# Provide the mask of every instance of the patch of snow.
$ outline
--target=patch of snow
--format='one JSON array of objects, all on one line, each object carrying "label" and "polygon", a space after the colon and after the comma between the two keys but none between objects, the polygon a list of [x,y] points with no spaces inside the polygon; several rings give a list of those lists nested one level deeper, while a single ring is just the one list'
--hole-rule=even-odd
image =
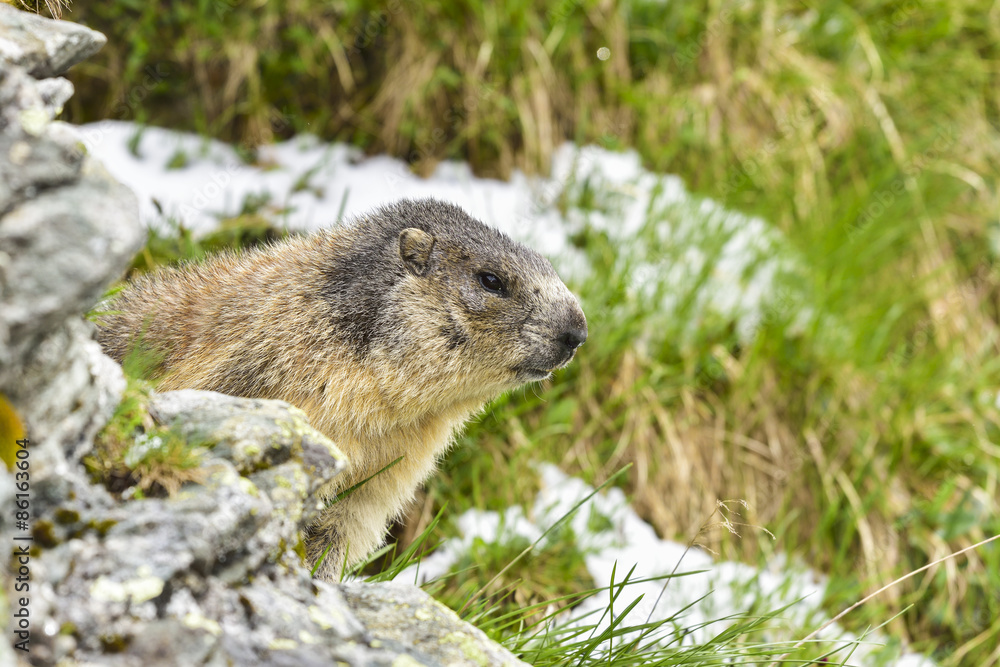
[{"label": "patch of snow", "polygon": [[[594,494],[594,489],[581,480],[567,476],[553,464],[539,465],[542,484],[529,521],[521,507],[511,507],[501,513],[471,509],[457,519],[460,536],[445,541],[437,551],[398,575],[399,580],[422,584],[445,576],[478,539],[490,544],[508,544],[517,537],[535,542],[552,526],[583,500],[592,496],[567,520],[595,586],[619,585],[630,571],[629,583],[614,605],[620,610],[639,600],[622,622],[622,627],[667,619],[670,635],[658,638],[681,646],[705,643],[730,624],[725,619],[742,615],[753,609],[767,610],[788,607],[783,613],[794,631],[819,626],[827,620],[820,607],[828,580],[779,556],[763,569],[732,561],[715,561],[705,550],[658,538],[653,528],[636,514],[620,489]],[[877,654],[885,637],[872,633],[859,642],[850,659],[850,665],[890,665],[894,667],[934,667],[935,663],[922,655],[907,653],[888,663]],[[556,619],[558,624],[593,623],[602,618],[595,635],[609,628],[606,596],[593,596]],[[821,634],[823,639],[847,643],[859,640],[834,624]],[[796,636],[772,636],[773,641],[793,641]],[[675,579],[661,579],[676,572]],[[624,635],[615,641],[629,641]]]}]

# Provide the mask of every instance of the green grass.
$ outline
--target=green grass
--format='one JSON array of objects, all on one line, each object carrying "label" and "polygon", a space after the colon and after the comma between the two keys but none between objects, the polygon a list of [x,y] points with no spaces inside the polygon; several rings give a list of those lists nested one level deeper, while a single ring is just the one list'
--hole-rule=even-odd
[{"label": "green grass", "polygon": [[[650,256],[675,264],[689,241],[665,241],[657,231],[694,213],[683,208],[651,207],[639,238],[624,247],[595,224],[583,224],[572,236],[593,266],[593,276],[571,286],[582,296],[592,332],[578,359],[548,386],[500,399],[463,436],[399,535],[407,545],[445,505],[453,516],[470,508],[501,509],[535,496],[534,460],[549,460],[595,484],[633,461],[624,485],[639,512],[666,537],[691,539],[720,498],[746,498],[752,523],[770,528],[776,540],[754,533],[735,540],[720,528],[699,538],[722,556],[756,563],[776,552],[795,554],[832,577],[827,611],[838,611],[881,585],[936,558],[1000,531],[1000,354],[1000,225],[996,222],[1000,116],[998,32],[990,3],[726,3],[579,2],[449,3],[277,2],[254,8],[219,0],[192,3],[78,3],[71,17],[109,33],[109,46],[71,74],[78,90],[67,115],[76,121],[113,117],[201,131],[237,143],[249,153],[257,144],[304,130],[406,158],[422,174],[446,157],[466,159],[479,174],[506,176],[515,168],[546,171],[553,150],[564,139],[638,151],[646,167],[679,175],[693,191],[760,218],[781,235],[781,255],[793,258],[751,339],[741,338],[736,320],[701,306],[697,297],[713,277],[708,271],[680,292],[670,313],[633,287],[635,270]],[[1000,665],[1000,551],[995,544],[904,583],[845,619],[855,631],[882,624],[949,665]],[[614,212],[621,196],[582,176],[552,198],[562,209]],[[544,563],[507,582],[509,598],[528,605],[570,589]],[[154,243],[137,263],[139,269],[210,250],[183,233]],[[485,573],[471,569],[439,592],[446,597],[476,586]],[[240,236],[247,221],[266,226],[270,212],[256,209],[227,232]],[[470,558],[490,570],[504,558],[487,550]],[[711,256],[725,239],[709,237],[700,242]],[[610,60],[595,57],[599,47],[610,48]]]},{"label": "green grass", "polygon": [[149,395],[153,385],[131,374],[137,370],[136,363],[143,367],[147,362],[130,362],[127,358],[124,366],[128,375],[128,384],[120,403],[109,421],[96,437],[94,449],[83,461],[94,481],[103,484],[114,493],[129,492],[133,497],[156,496],[175,493],[186,482],[203,482],[205,472],[200,468],[206,448],[200,443],[190,442],[169,429],[155,424],[148,410]]}]

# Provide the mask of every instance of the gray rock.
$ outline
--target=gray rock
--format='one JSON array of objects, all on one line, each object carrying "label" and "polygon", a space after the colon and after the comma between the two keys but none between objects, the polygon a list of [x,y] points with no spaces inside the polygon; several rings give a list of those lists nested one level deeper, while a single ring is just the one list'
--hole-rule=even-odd
[{"label": "gray rock", "polygon": [[519,664],[514,658],[417,589],[402,585],[380,585],[367,594],[367,584],[336,586],[312,579],[296,550],[299,532],[312,515],[303,509],[330,479],[316,478],[305,471],[340,473],[345,461],[330,441],[310,427],[299,410],[281,402],[234,398],[210,392],[181,391],[157,395],[152,401],[157,418],[167,420],[214,454],[227,453],[240,463],[212,456],[204,461],[205,484],[188,484],[173,498],[132,500],[95,512],[66,511],[70,504],[47,512],[40,521],[62,515],[54,536],[33,559],[33,614],[71,633],[34,639],[31,664],[174,665],[384,665]]},{"label": "gray rock", "polygon": [[58,83],[41,85],[19,68],[0,68],[0,216],[10,210],[13,206],[47,188],[75,181],[79,174],[84,155],[79,137],[65,125],[52,123],[57,105],[61,106],[66,89]]},{"label": "gray rock", "polygon": [[42,99],[47,114],[54,118],[61,113],[65,104],[72,96],[74,92],[74,88],[71,82],[65,78],[57,77],[56,78],[44,79],[38,81],[37,88],[39,94]]},{"label": "gray rock", "polygon": [[304,412],[283,401],[235,398],[214,392],[183,390],[155,395],[150,406],[150,413],[160,423],[171,425],[189,441],[211,443],[212,455],[235,465],[236,469],[269,495],[286,520],[286,529],[293,531],[281,538],[295,543],[297,532],[313,521],[324,508],[325,489],[347,466],[347,459],[328,438],[311,427]]},{"label": "gray rock", "polygon": [[[109,284],[120,275],[144,239],[134,195],[111,179],[97,163],[86,160],[73,127],[52,121],[55,105],[61,106],[71,88],[61,80],[37,82],[18,67],[7,65],[0,69],[0,388],[26,426],[31,443],[33,517],[70,502],[72,512],[111,507],[111,500],[101,488],[92,486],[79,462],[92,445],[96,433],[113,413],[125,384],[120,368],[104,355],[93,339],[93,327],[79,316],[94,305]],[[10,518],[11,496],[0,497],[4,520]]]},{"label": "gray rock", "polygon": [[242,399],[211,392],[192,390],[181,390],[156,395],[150,405],[150,414],[162,424],[171,425],[188,439],[212,442],[214,455],[233,461],[240,473],[247,474],[285,462],[293,456],[303,456],[311,479],[310,493],[314,493],[322,484],[322,480],[330,480],[346,466],[346,458],[328,438],[311,427],[304,412],[283,401],[256,399]]},{"label": "gray rock", "polygon": [[34,77],[41,78],[57,76],[73,65],[91,56],[103,47],[107,40],[103,34],[80,25],[65,21],[55,21],[0,3],[0,62],[23,67]]},{"label": "gray rock", "polygon": [[[19,386],[38,382],[24,376],[29,367],[40,368],[29,359],[47,336],[56,334],[68,318],[78,321],[80,314],[93,306],[109,284],[119,277],[143,241],[145,232],[138,221],[138,206],[133,194],[110,177],[99,164],[85,156],[77,131],[69,125],[52,121],[52,108],[46,107],[66,92],[61,86],[34,81],[18,67],[0,69],[0,391],[17,395]],[[55,369],[51,363],[42,366],[51,381]]]},{"label": "gray rock", "polygon": [[[327,592],[322,610],[314,609],[319,593],[295,552],[305,500],[322,482],[307,479],[305,449],[320,449],[309,456],[324,469],[339,472],[344,462],[330,442],[310,428],[297,409],[270,402],[265,407],[275,419],[256,418],[258,430],[272,434],[268,444],[286,449],[282,463],[243,475],[226,459],[210,458],[204,462],[205,484],[188,484],[173,498],[134,500],[107,507],[79,507],[79,498],[94,492],[81,488],[62,498],[63,506],[43,512],[34,525],[49,532],[34,560],[33,578],[37,584],[34,612],[63,628],[74,628],[69,642],[46,637],[37,639],[30,658],[36,665],[62,659],[107,664],[270,664],[265,657],[276,647],[302,647],[302,632],[327,638],[328,649],[350,638],[360,639],[362,630],[334,594]],[[230,436],[223,428],[240,415],[251,415],[260,408],[258,402],[202,392],[191,397],[190,392],[173,399],[168,393],[159,397],[164,413],[199,424],[199,443],[211,448],[214,434],[224,441]],[[251,478],[272,482],[280,477],[283,482],[259,487]]]},{"label": "gray rock", "polygon": [[7,256],[6,267],[7,281],[16,276],[20,286],[17,291],[6,290],[3,299],[3,319],[12,342],[23,341],[22,345],[12,345],[13,354],[23,356],[33,341],[29,330],[50,329],[70,315],[75,315],[92,307],[101,297],[109,284],[120,276],[124,268],[141,246],[145,233],[138,224],[138,206],[133,192],[113,180],[99,164],[86,158],[76,182],[49,189],[9,211],[0,221],[0,245]]},{"label": "gray rock", "polygon": [[350,583],[341,584],[341,590],[358,619],[363,623],[374,638],[389,645],[407,646],[422,653],[424,664],[498,666],[522,666],[527,665],[511,653],[490,640],[483,632],[463,621],[452,611],[419,589],[405,584],[391,582],[382,584]]},{"label": "gray rock", "polygon": [[[104,355],[92,337],[92,326],[77,318],[68,320],[49,334],[35,336],[38,341],[20,365],[6,367],[5,372],[10,378],[9,384],[0,387],[18,412],[26,427],[31,443],[30,448],[32,514],[39,517],[59,508],[86,515],[90,510],[103,511],[111,507],[112,501],[102,488],[91,483],[79,461],[92,448],[94,438],[113,413],[125,385],[120,367]],[[0,498],[0,511],[4,518],[14,515]]]},{"label": "gray rock", "polygon": [[95,436],[113,412],[125,385],[121,369],[103,354],[93,338],[93,326],[79,316],[95,304],[110,282],[120,275],[133,253],[140,247],[144,233],[138,224],[135,196],[109,178],[97,164],[83,165],[77,181],[46,189],[0,218],[0,387],[22,419],[32,442],[33,489],[41,510],[50,499],[74,495],[80,501],[106,505],[99,488],[90,494],[83,491],[90,484],[78,462],[90,449]]}]

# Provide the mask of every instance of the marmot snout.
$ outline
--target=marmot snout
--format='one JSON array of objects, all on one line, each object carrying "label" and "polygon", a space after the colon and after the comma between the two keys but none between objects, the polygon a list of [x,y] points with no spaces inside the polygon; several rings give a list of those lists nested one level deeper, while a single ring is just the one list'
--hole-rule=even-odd
[{"label": "marmot snout", "polygon": [[350,471],[330,492],[352,487],[403,455],[401,462],[375,477],[331,508],[306,533],[307,553],[314,562],[332,543],[319,574],[336,579],[343,564],[360,561],[382,541],[389,521],[397,516],[446,450],[456,429],[491,399],[519,385],[548,377],[551,371],[566,365],[587,337],[587,323],[578,302],[544,258],[452,205],[433,200],[402,201],[340,227],[240,254],[225,253],[197,265],[165,270],[136,281],[114,299],[100,325],[99,340],[108,354],[120,361],[137,341],[163,361],[156,370],[162,390],[199,388],[240,396],[283,399],[305,410],[314,426],[331,437],[350,459]]}]

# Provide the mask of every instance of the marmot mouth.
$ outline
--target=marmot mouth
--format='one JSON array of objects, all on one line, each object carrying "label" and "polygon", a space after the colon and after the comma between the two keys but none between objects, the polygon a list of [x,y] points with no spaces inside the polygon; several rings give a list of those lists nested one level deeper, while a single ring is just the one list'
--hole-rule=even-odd
[{"label": "marmot mouth", "polygon": [[519,369],[514,369],[518,376],[518,379],[524,381],[534,381],[546,379],[551,375],[551,370],[536,368],[517,368]]},{"label": "marmot mouth", "polygon": [[571,351],[558,360],[547,360],[537,359],[534,361],[540,361],[546,365],[545,367],[538,367],[523,365],[517,366],[512,369],[517,375],[517,379],[524,382],[536,381],[546,379],[551,377],[552,372],[568,365],[575,355]]}]

